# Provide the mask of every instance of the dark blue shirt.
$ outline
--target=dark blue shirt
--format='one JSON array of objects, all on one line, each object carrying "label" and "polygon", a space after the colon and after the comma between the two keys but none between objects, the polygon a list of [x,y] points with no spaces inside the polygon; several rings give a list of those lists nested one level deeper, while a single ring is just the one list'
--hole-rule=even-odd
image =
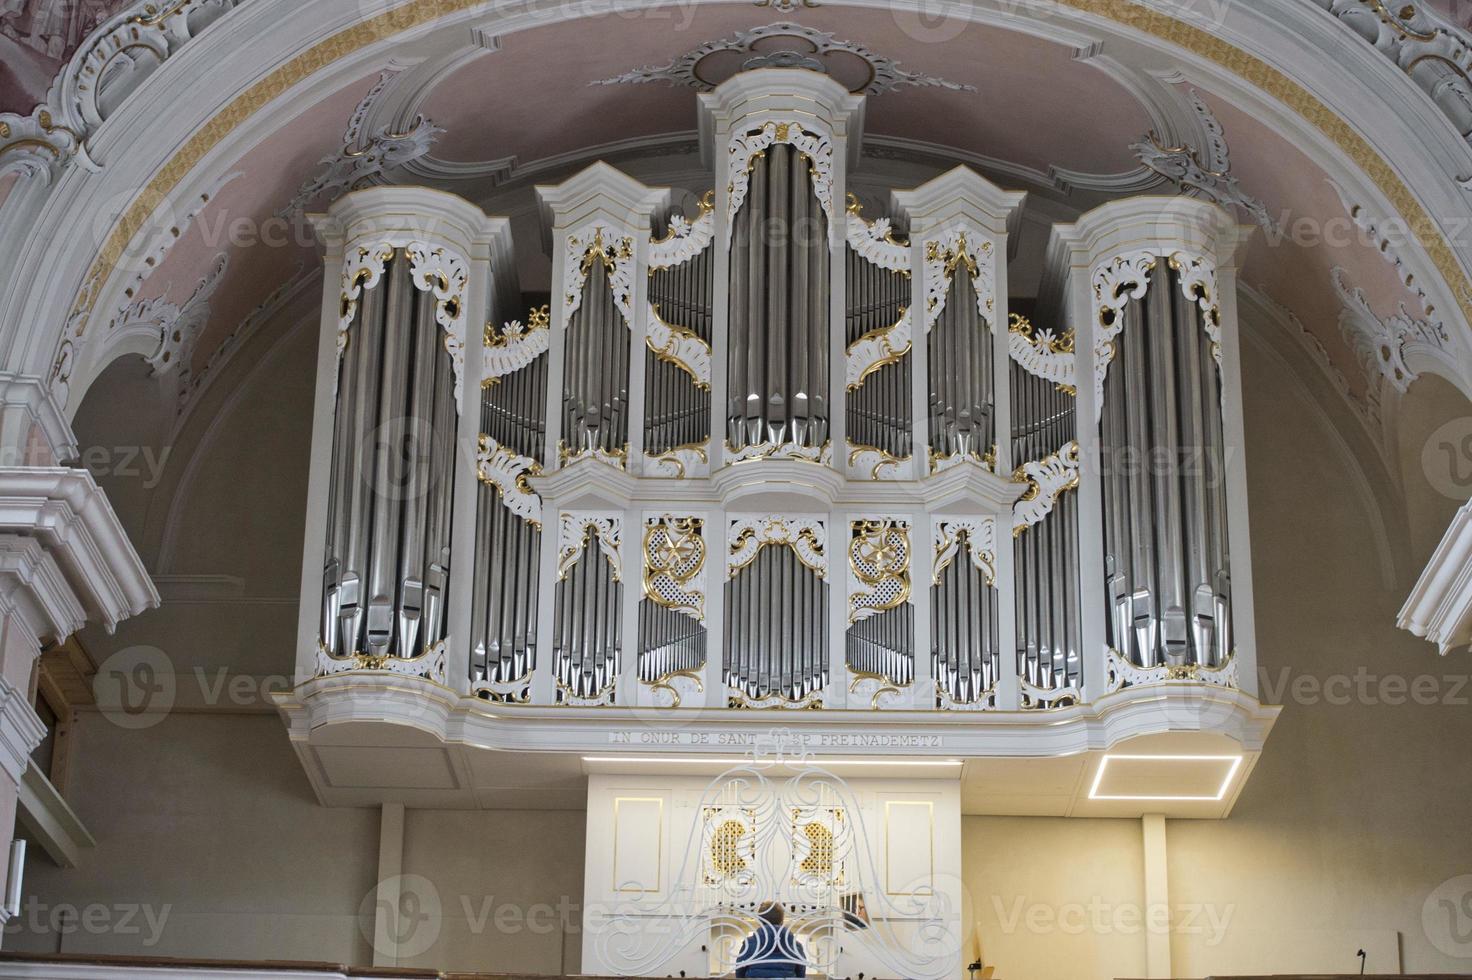
[{"label": "dark blue shirt", "polygon": [[763,922],[755,933],[744,942],[738,954],[736,977],[753,980],[768,978],[805,978],[807,966],[806,954],[803,945],[788,928]]}]

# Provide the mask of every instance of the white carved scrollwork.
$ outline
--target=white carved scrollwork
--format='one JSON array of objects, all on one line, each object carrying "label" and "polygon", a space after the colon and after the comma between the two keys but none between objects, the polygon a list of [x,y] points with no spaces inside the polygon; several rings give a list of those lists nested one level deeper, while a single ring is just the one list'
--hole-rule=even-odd
[{"label": "white carved scrollwork", "polygon": [[1012,360],[1032,375],[1051,382],[1076,394],[1076,378],[1074,332],[1069,329],[1060,336],[1047,329],[1035,330],[1030,320],[1013,313],[1009,318],[1009,352]]},{"label": "white carved scrollwork", "polygon": [[389,261],[400,247],[410,262],[411,279],[417,290],[432,294],[436,301],[435,320],[445,331],[444,347],[450,356],[454,370],[457,412],[461,403],[464,367],[465,332],[469,265],[462,256],[445,246],[431,244],[406,236],[389,235],[372,242],[358,243],[348,249],[344,262],[339,320],[338,349],[339,357],[346,350],[349,334],[363,291],[378,285]]},{"label": "white carved scrollwork", "polygon": [[861,206],[855,194],[849,194],[846,215],[846,237],[849,245],[857,255],[876,266],[910,276],[910,243],[894,239],[891,219],[882,217],[870,222],[861,217]]},{"label": "white carved scrollwork", "polygon": [[902,307],[900,317],[894,324],[868,332],[849,345],[846,352],[846,388],[851,391],[858,389],[870,375],[888,365],[898,362],[913,346],[912,321],[908,309]]},{"label": "white carved scrollwork", "polygon": [[769,546],[790,547],[802,563],[821,578],[826,579],[828,566],[825,547],[826,529],[824,520],[768,515],[748,518],[734,518],[729,521],[727,538],[729,550],[728,578],[733,576],[753,562],[762,549]]},{"label": "white carved scrollwork", "polygon": [[[52,82],[44,103],[27,116],[0,112],[0,176],[13,171],[49,180],[75,157],[90,172],[102,168],[87,155],[88,141],[122,99],[207,26],[228,13],[240,0],[172,0],[166,4],[153,0],[135,0],[131,3],[99,5],[112,11],[96,28],[90,31]],[[84,18],[84,11],[72,10],[63,16],[60,7],[47,4],[30,8],[32,39],[40,43],[42,24],[53,24],[56,17]],[[6,10],[27,9],[25,5],[8,4]]]},{"label": "white carved scrollwork", "polygon": [[1023,709],[1040,710],[1050,710],[1083,704],[1082,692],[1074,685],[1050,689],[1039,687],[1019,677],[1020,705]]},{"label": "white carved scrollwork", "polygon": [[1331,272],[1331,282],[1342,305],[1339,320],[1341,334],[1354,351],[1364,370],[1368,389],[1378,390],[1381,379],[1403,394],[1419,376],[1405,361],[1406,345],[1418,341],[1441,349],[1443,343],[1440,325],[1416,317],[1402,304],[1396,314],[1382,318],[1373,310],[1363,289],[1352,285],[1345,269],[1336,266]]},{"label": "white carved scrollwork", "polygon": [[697,671],[683,670],[663,674],[651,682],[644,682],[648,690],[651,706],[663,708],[678,708],[685,704],[698,705],[702,703],[701,697],[704,693],[704,683]]},{"label": "white carved scrollwork", "polygon": [[479,681],[472,686],[471,694],[484,700],[500,704],[529,704],[531,700],[531,687],[530,676],[508,681]]},{"label": "white carved scrollwork", "polygon": [[739,212],[749,189],[750,173],[754,159],[775,143],[784,143],[792,146],[807,159],[816,197],[830,221],[834,220],[833,191],[833,146],[829,135],[810,132],[795,120],[766,121],[759,129],[733,134],[728,151],[728,170],[729,174],[727,226],[731,225]]},{"label": "white carved scrollwork", "polygon": [[709,246],[714,237],[715,230],[713,192],[708,192],[700,201],[700,215],[692,222],[681,214],[670,217],[668,234],[663,239],[651,239],[648,266],[651,272],[681,265],[697,256]]},{"label": "white carved scrollwork", "polygon": [[881,612],[897,608],[911,599],[910,567],[911,563],[910,524],[906,519],[887,518],[858,519],[852,523],[849,550],[850,571],[856,588],[848,597],[848,623],[853,624]]},{"label": "white carved scrollwork", "polygon": [[543,306],[530,312],[526,326],[518,320],[508,321],[498,333],[488,323],[485,330],[483,349],[483,386],[494,384],[496,380],[530,365],[540,356],[548,351],[550,344],[550,320],[548,306]]},{"label": "white carved scrollwork", "polygon": [[866,706],[874,710],[902,710],[910,707],[906,689],[895,684],[883,675],[853,671],[849,689],[849,703]]},{"label": "white carved scrollwork", "polygon": [[1147,293],[1151,275],[1163,257],[1178,274],[1182,290],[1188,298],[1196,302],[1202,311],[1203,327],[1211,343],[1211,351],[1219,366],[1221,362],[1221,339],[1215,268],[1205,257],[1183,250],[1167,250],[1159,248],[1144,248],[1114,256],[1096,266],[1091,278],[1096,332],[1094,357],[1096,422],[1102,418],[1104,384],[1116,351],[1115,341],[1125,327],[1124,309],[1129,302],[1143,298]]},{"label": "white carved scrollwork", "polygon": [[686,615],[705,624],[705,588],[707,553],[703,519],[693,516],[662,515],[646,519],[643,543],[643,596],[656,604]]},{"label": "white carved scrollwork", "polygon": [[479,439],[477,459],[477,470],[480,481],[496,488],[505,506],[514,514],[538,528],[542,526],[542,501],[528,483],[528,477],[541,474],[542,468],[538,462],[515,452],[488,435],[482,434]]},{"label": "white carved scrollwork", "polygon": [[602,222],[593,222],[566,236],[564,262],[564,326],[581,307],[584,285],[594,262],[601,262],[604,266],[615,305],[630,330],[634,328],[633,302],[634,298],[634,270],[633,239]]},{"label": "white carved scrollwork", "polygon": [[1041,460],[1024,463],[1013,476],[1015,480],[1028,482],[1029,487],[1014,505],[1014,536],[1041,522],[1053,509],[1058,499],[1063,493],[1078,488],[1080,476],[1079,444],[1074,440],[1055,453]]},{"label": "white carved scrollwork", "polygon": [[778,445],[769,442],[745,446],[738,449],[727,443],[726,459],[730,463],[735,463],[758,460],[771,460],[784,459],[816,463],[827,466],[832,464],[832,443],[826,443],[820,448],[804,446],[792,441]]},{"label": "white carved scrollwork", "polygon": [[404,658],[389,656],[376,656],[359,653],[344,657],[336,657],[319,644],[317,652],[315,676],[320,677],[352,672],[382,672],[403,676],[420,677],[442,684],[446,684],[447,672],[446,648],[448,637],[415,658]]},{"label": "white carved scrollwork", "polygon": [[557,573],[559,580],[566,578],[567,574],[580,558],[584,544],[590,539],[595,540],[603,557],[610,563],[614,581],[622,581],[619,551],[621,540],[622,516],[579,512],[565,512],[560,515],[559,528]]},{"label": "white carved scrollwork", "polygon": [[944,309],[956,269],[964,267],[971,276],[979,315],[990,324],[994,313],[996,274],[993,243],[988,240],[975,241],[980,237],[976,231],[963,228],[955,228],[937,237],[925,239],[926,331],[933,329]]},{"label": "white carved scrollwork", "polygon": [[982,573],[987,585],[996,587],[996,523],[993,517],[937,517],[933,526],[934,559],[933,564],[933,584],[939,585],[944,571],[960,553],[964,536],[967,554],[973,566]]},{"label": "white carved scrollwork", "polygon": [[708,442],[674,447],[663,454],[656,455],[644,454],[646,476],[665,477],[680,479],[704,475],[708,467]]},{"label": "white carved scrollwork", "polygon": [[1229,658],[1225,664],[1215,669],[1198,665],[1162,665],[1150,668],[1136,666],[1111,647],[1107,652],[1108,690],[1112,692],[1128,687],[1139,687],[1173,681],[1182,681],[1209,686],[1234,689],[1238,687],[1238,675],[1235,657]]},{"label": "white carved scrollwork", "polygon": [[601,690],[590,696],[583,696],[577,694],[560,679],[557,683],[557,704],[576,707],[595,707],[610,706],[615,703],[616,683],[610,683]]},{"label": "white carved scrollwork", "polygon": [[878,447],[849,443],[848,467],[861,473],[866,472],[870,481],[897,480],[904,479],[906,465],[911,462],[911,457],[900,458]]},{"label": "white carved scrollwork", "polygon": [[646,344],[659,360],[672,364],[688,374],[697,388],[709,390],[711,382],[711,350],[709,345],[692,330],[666,322],[659,314],[657,304],[650,303],[648,307],[646,321]]}]

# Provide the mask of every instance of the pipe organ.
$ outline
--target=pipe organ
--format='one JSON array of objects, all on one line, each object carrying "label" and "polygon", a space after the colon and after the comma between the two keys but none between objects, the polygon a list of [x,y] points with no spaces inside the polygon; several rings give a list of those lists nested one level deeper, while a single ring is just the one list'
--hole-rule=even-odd
[{"label": "pipe organ", "polygon": [[863,100],[817,70],[757,67],[699,96],[702,150],[711,178],[684,206],[603,162],[537,190],[552,261],[551,303],[528,309],[513,282],[506,224],[442,193],[386,187],[351,193],[318,220],[329,262],[313,466],[314,522],[306,564],[314,617],[304,674],[385,671],[418,676],[497,704],[745,709],[1069,710],[1125,687],[1184,680],[1234,687],[1237,646],[1250,643],[1233,290],[1239,232],[1213,204],[1180,199],[1117,200],[1054,230],[1041,295],[1023,313],[1009,309],[1008,255],[1025,201],[962,166],[867,205],[849,187],[861,140]]}]

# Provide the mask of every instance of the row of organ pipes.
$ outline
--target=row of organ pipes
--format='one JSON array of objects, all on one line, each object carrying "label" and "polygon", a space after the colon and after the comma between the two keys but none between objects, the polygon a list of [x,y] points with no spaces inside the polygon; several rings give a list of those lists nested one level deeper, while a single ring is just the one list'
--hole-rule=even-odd
[{"label": "row of organ pipes", "polygon": [[[1236,333],[1222,315],[1216,266],[1233,257],[1235,225],[1150,219],[1150,208],[1127,200],[1055,230],[1043,302],[1008,315],[1006,253],[1024,199],[961,167],[893,197],[886,215],[867,216],[846,187],[856,100],[825,76],[800,69],[756,69],[701,97],[716,189],[684,207],[601,162],[540,193],[553,249],[551,302],[528,307],[504,271],[465,261],[490,287],[464,290],[411,248],[351,239],[352,221],[338,220],[343,299],[323,338],[338,346],[330,423],[316,430],[327,449],[318,610],[314,672],[391,668],[432,677],[494,702],[782,707],[1062,708],[1134,683],[1226,676],[1234,651],[1226,459],[1236,378],[1223,376],[1221,349]],[[731,466],[753,476],[775,466],[838,469],[853,500],[891,500],[859,509],[814,497],[810,511],[725,508],[710,478]],[[460,421],[466,406],[476,407],[474,507],[455,509]],[[591,468],[571,503],[546,488],[549,478],[570,467]],[[469,643],[451,635],[450,596],[467,596]],[[1110,251],[1110,222],[1159,240]],[[932,514],[926,487],[962,487]],[[1120,464],[1192,455],[1199,467]],[[373,190],[348,196],[371,211]]]}]

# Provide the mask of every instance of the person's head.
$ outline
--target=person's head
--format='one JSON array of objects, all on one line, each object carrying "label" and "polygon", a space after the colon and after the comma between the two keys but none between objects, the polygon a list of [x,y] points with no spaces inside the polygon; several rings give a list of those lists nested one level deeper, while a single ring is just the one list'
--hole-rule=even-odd
[{"label": "person's head", "polygon": [[785,918],[785,909],[780,903],[773,901],[766,901],[758,908],[758,916],[767,923],[775,927],[779,927],[783,925]]}]

